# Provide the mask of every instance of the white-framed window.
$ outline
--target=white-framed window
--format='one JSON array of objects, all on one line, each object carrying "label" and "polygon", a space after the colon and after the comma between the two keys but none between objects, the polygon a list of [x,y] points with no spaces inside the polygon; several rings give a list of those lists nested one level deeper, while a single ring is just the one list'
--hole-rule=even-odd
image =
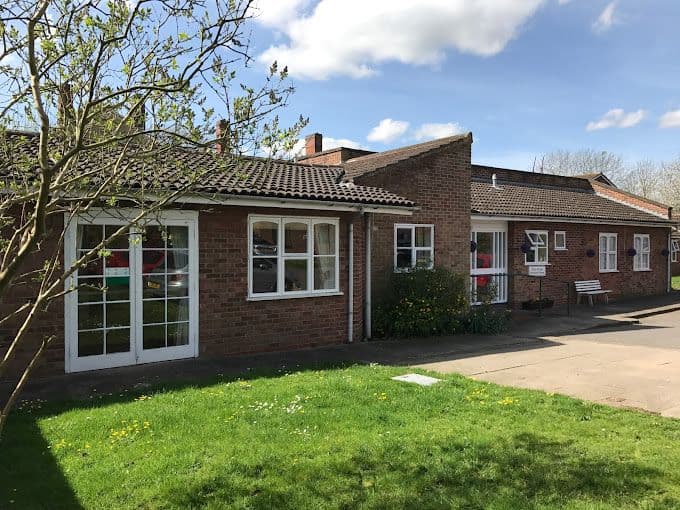
[{"label": "white-framed window", "polygon": [[674,262],[678,262],[680,257],[680,241],[676,240],[672,240],[671,243],[671,261]]},{"label": "white-framed window", "polygon": [[394,229],[394,267],[395,271],[402,271],[417,267],[432,268],[434,264],[434,225],[430,224],[395,224]]},{"label": "white-framed window", "polygon": [[548,231],[528,230],[525,233],[529,245],[529,249],[525,254],[525,265],[548,265]]},{"label": "white-framed window", "polygon": [[617,242],[618,234],[614,233],[599,233],[599,272],[617,272]]},{"label": "white-framed window", "polygon": [[335,218],[260,216],[249,216],[249,268],[248,295],[250,299],[267,298],[296,297],[334,293],[339,293],[339,220]]},{"label": "white-framed window", "polygon": [[562,251],[567,250],[566,241],[566,231],[554,231],[554,249],[557,251]]},{"label": "white-framed window", "polygon": [[649,234],[634,234],[634,248],[637,254],[634,256],[633,265],[634,271],[646,271],[650,270],[650,238]]}]

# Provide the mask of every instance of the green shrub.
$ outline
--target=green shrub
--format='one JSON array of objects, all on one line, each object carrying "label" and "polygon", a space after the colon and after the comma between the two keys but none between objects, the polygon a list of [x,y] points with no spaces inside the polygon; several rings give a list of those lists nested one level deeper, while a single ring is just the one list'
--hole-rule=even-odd
[{"label": "green shrub", "polygon": [[392,274],[383,300],[378,303],[373,312],[373,323],[375,337],[407,337],[465,333],[496,334],[506,330],[508,323],[508,312],[497,310],[487,305],[470,308],[468,278],[443,268],[427,269],[417,268],[412,271]]},{"label": "green shrub", "polygon": [[458,332],[461,326],[460,319],[469,307],[467,278],[442,268],[430,269],[414,269],[413,271],[393,274],[385,298],[376,308],[374,314],[375,333],[379,336],[394,336],[398,337],[425,336]]}]

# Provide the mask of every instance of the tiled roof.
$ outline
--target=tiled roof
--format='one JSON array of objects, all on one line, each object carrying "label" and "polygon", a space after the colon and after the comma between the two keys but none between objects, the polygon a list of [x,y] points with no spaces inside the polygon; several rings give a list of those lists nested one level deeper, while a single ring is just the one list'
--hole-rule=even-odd
[{"label": "tiled roof", "polygon": [[388,166],[413,157],[419,156],[463,140],[472,140],[472,133],[466,133],[409,146],[359,157],[345,161],[344,166],[348,177],[351,178]]},{"label": "tiled roof", "polygon": [[609,221],[616,223],[636,222],[647,223],[670,224],[672,221],[605,198],[592,191],[575,188],[559,188],[512,182],[499,182],[495,189],[489,181],[476,179],[472,181],[471,194],[471,207],[474,214],[497,216],[511,216],[540,217]]},{"label": "tiled roof", "polygon": [[[191,186],[191,192],[198,193],[340,202],[364,205],[414,207],[414,202],[380,188],[360,186],[344,181],[344,173],[341,167],[298,164],[291,162],[250,157],[231,158],[222,157],[211,151],[205,150],[178,148],[155,154],[149,159],[129,162],[129,176],[125,185],[136,188],[173,190],[183,186],[187,181],[185,169],[199,170],[201,174],[200,182]],[[33,134],[8,132],[5,140],[0,141],[0,174],[7,178],[22,157],[35,162],[37,151],[37,136]],[[111,161],[117,155],[113,153],[108,155],[97,154],[97,160],[92,159],[79,161],[78,171],[85,172],[102,167],[102,179],[106,174],[106,165],[102,161]],[[95,175],[93,182],[98,181]]]}]

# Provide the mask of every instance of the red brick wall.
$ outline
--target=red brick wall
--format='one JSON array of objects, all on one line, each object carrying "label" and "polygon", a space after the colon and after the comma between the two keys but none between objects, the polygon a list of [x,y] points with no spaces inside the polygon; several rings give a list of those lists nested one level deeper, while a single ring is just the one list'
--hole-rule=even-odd
[{"label": "red brick wall", "polygon": [[[343,343],[347,340],[348,280],[348,222],[354,218],[355,258],[355,299],[354,332],[356,341],[361,340],[363,327],[362,300],[363,220],[350,213],[324,213],[317,211],[300,211],[277,209],[255,210],[237,207],[223,207],[199,214],[199,272],[200,276],[199,349],[201,357],[219,357],[236,354],[289,349],[327,344]],[[340,217],[340,289],[343,295],[247,302],[247,278],[248,272],[247,233],[248,213],[296,216],[319,216]]]},{"label": "red brick wall", "polygon": [[[510,273],[527,274],[528,270],[520,247],[525,241],[525,230],[547,230],[549,234],[549,264],[546,269],[546,278],[569,282],[574,296],[573,282],[577,280],[592,280],[599,279],[604,289],[612,290],[611,298],[635,295],[651,295],[662,294],[667,291],[668,273],[667,264],[669,260],[660,253],[668,244],[668,229],[664,228],[561,223],[521,222],[510,222],[508,228],[508,261]],[[599,236],[600,232],[617,233],[618,273],[599,273]],[[651,250],[650,271],[640,272],[633,271],[633,257],[628,256],[627,252],[633,245],[633,234],[650,234]],[[513,277],[510,283],[509,301],[516,306],[524,300],[538,297],[538,278]],[[543,287],[543,297],[553,298],[558,303],[566,303],[567,292],[565,284],[545,279]],[[555,251],[554,246],[554,231],[566,231],[567,243],[567,251]],[[586,256],[587,249],[595,250],[595,256],[591,258]]]},{"label": "red brick wall", "polygon": [[[350,221],[354,223],[354,268],[354,341],[363,339],[364,241],[364,218],[354,213],[345,212],[327,213],[316,211],[230,207],[212,207],[199,213],[199,357],[221,357],[236,354],[289,349],[319,345],[343,343],[347,341],[348,312],[348,233]],[[249,213],[294,216],[326,216],[340,218],[339,245],[340,289],[343,295],[247,302],[248,246],[247,237]],[[47,313],[41,315],[32,331],[28,348],[20,352],[12,372],[16,373],[30,358],[31,350],[44,335],[55,335],[55,339],[46,353],[38,370],[38,376],[64,372],[64,311],[63,300],[51,304]],[[35,290],[28,286],[14,288],[0,305],[0,313],[3,317],[26,300],[32,298]],[[0,354],[6,350],[9,338],[17,328],[17,322],[4,326],[0,332]],[[52,226],[55,240],[61,229],[61,217]],[[39,266],[40,254],[35,255],[31,266]]]},{"label": "red brick wall", "polygon": [[388,167],[354,178],[357,184],[381,187],[415,201],[420,209],[411,216],[375,215],[372,234],[372,293],[375,300],[379,301],[394,264],[394,223],[434,224],[434,257],[435,265],[448,268],[464,274],[469,274],[470,199],[470,176],[471,142],[466,139],[453,144],[442,150],[397,163]]},{"label": "red brick wall", "polygon": [[[8,368],[3,380],[13,380],[28,364],[44,338],[55,337],[43,355],[42,360],[37,369],[40,373],[63,372],[64,368],[64,307],[62,299],[57,299],[52,302],[34,318],[29,333],[17,351],[13,361]],[[18,274],[24,274],[42,267],[46,256],[52,256],[58,248],[58,242],[63,226],[63,215],[57,214],[49,218],[47,223],[48,231],[45,239],[40,245],[41,250],[33,252]],[[7,317],[28,301],[34,301],[38,292],[38,284],[30,282],[12,286],[0,301],[0,317]],[[4,356],[14,336],[23,322],[26,315],[22,314],[0,326],[0,355]]]}]

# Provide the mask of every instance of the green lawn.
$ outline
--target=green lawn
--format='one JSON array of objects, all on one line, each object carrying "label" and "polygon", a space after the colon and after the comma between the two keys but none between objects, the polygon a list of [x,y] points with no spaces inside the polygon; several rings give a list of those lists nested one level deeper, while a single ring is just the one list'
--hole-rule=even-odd
[{"label": "green lawn", "polygon": [[446,375],[443,382],[428,388],[389,380],[392,375],[406,373],[405,368],[363,366],[255,377],[246,381],[214,381],[206,385],[118,395],[59,405],[31,404],[12,416],[0,448],[0,508],[142,508],[146,509],[231,508],[291,509],[326,508],[476,508],[480,509],[601,508],[680,509],[680,422],[643,413],[607,408],[552,394],[507,388]]},{"label": "green lawn", "polygon": [[676,290],[680,290],[680,276],[676,276],[672,277],[672,288]]}]

